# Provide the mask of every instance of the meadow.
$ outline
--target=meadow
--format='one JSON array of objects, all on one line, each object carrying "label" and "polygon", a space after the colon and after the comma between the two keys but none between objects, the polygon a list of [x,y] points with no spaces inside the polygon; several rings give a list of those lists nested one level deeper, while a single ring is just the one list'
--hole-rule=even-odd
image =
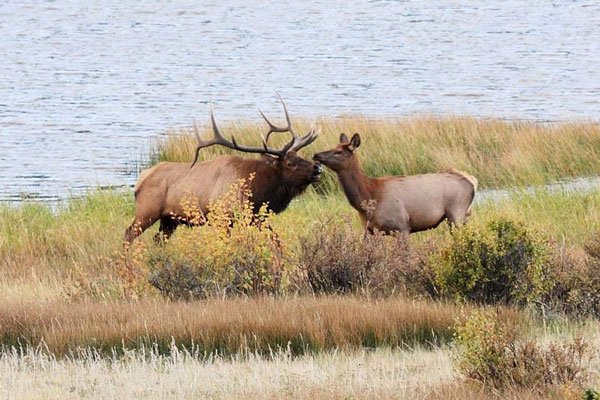
[{"label": "meadow", "polygon": [[[598,357],[588,360],[585,372],[575,383],[529,387],[510,386],[500,390],[464,376],[455,366],[459,351],[455,343],[457,328],[477,310],[495,309],[499,320],[525,325],[520,337],[543,345],[580,336],[597,348],[600,326],[594,314],[578,315],[551,308],[546,298],[527,304],[483,305],[439,293],[434,280],[417,287],[411,278],[428,279],[435,255],[454,240],[445,226],[410,237],[409,248],[415,260],[401,285],[381,293],[366,284],[353,286],[348,292],[316,293],[300,272],[304,251],[302,239],[338,233],[342,242],[362,236],[358,219],[338,188],[334,175],[327,171],[322,181],[292,202],[287,211],[272,217],[271,224],[285,246],[285,278],[268,295],[248,292],[187,300],[166,298],[148,282],[147,267],[153,263],[188,257],[186,247],[198,247],[190,257],[223,250],[219,247],[199,248],[199,228],[181,228],[163,250],[152,243],[155,227],[146,232],[126,254],[121,243],[123,231],[131,223],[134,207],[132,191],[94,191],[53,208],[42,204],[0,205],[0,361],[0,392],[14,393],[16,398],[86,398],[101,392],[103,398],[119,398],[116,386],[126,387],[128,396],[142,398],[233,397],[359,398],[479,398],[482,393],[500,398],[535,398],[541,393],[548,398],[580,398],[585,388],[598,386]],[[582,191],[549,190],[542,185],[600,175],[600,126],[590,123],[545,124],[460,117],[421,117],[379,120],[352,116],[334,119],[300,120],[296,131],[305,132],[313,122],[320,128],[321,137],[302,153],[308,157],[337,143],[340,132],[363,134],[360,156],[369,176],[426,173],[453,167],[477,176],[484,195],[476,196],[472,219],[473,227],[497,219],[515,220],[533,230],[551,253],[543,262],[569,269],[594,258],[595,233],[600,230],[600,187]],[[196,138],[182,130],[159,142],[149,161],[191,161]],[[242,121],[224,125],[222,130],[248,143],[256,145],[264,124]],[[214,147],[202,150],[201,157],[205,160],[230,151]],[[344,228],[337,232],[323,227],[323,222]],[[491,189],[507,189],[506,195],[496,197]],[[273,141],[280,144],[287,138],[284,134]],[[375,250],[364,257],[380,257]]]}]

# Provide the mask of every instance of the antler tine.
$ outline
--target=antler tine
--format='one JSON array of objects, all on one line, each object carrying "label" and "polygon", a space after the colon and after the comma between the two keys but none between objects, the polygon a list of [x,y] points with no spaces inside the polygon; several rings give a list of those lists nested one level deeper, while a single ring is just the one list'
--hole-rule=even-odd
[{"label": "antler tine", "polygon": [[272,133],[280,133],[287,132],[289,131],[288,127],[279,127],[273,124],[259,108],[259,112],[265,121],[269,126],[269,130],[266,135],[266,140],[267,142],[269,138]]},{"label": "antler tine", "polygon": [[312,143],[316,140],[318,136],[318,132],[316,129],[312,128],[307,134],[296,140],[294,144],[289,150],[294,151],[296,152]]},{"label": "antler tine", "polygon": [[262,141],[263,147],[265,150],[266,151],[268,150],[267,141],[267,140],[263,134],[261,132],[260,134]]},{"label": "antler tine", "polygon": [[[313,128],[306,136],[298,137],[293,130],[286,104],[278,93],[278,95],[283,105],[288,126],[284,128],[272,124],[263,113],[259,110],[261,114],[269,126],[270,129],[266,137],[261,134],[262,144],[262,148],[258,148],[239,145],[232,134],[231,141],[225,138],[217,126],[214,109],[211,105],[211,120],[214,137],[212,140],[202,140],[199,133],[196,121],[194,119],[194,132],[198,142],[195,152],[195,156],[190,168],[194,166],[198,159],[199,155],[199,151],[203,148],[218,144],[228,148],[244,152],[266,154],[282,157],[291,150],[296,151],[304,147],[313,142],[316,138],[315,130]],[[272,149],[268,147],[268,143],[269,135],[274,132],[289,132],[292,136],[291,140],[280,150]]]},{"label": "antler tine", "polygon": [[278,92],[277,94],[282,104],[284,110],[287,126],[285,127],[281,127],[274,124],[269,120],[263,112],[259,108],[259,112],[263,118],[269,126],[269,131],[267,132],[266,139],[268,143],[271,133],[278,133],[289,132],[293,138],[296,138],[297,136],[291,124],[291,120],[287,106],[281,95]]},{"label": "antler tine", "polygon": [[278,92],[277,95],[279,98],[282,104],[286,118],[287,126],[288,131],[292,134],[293,138],[297,136],[295,132],[292,127],[291,121],[288,110],[287,106],[281,95]]},{"label": "antler tine", "polygon": [[217,126],[215,117],[214,112],[214,108],[211,104],[211,121],[215,138],[209,141],[202,140],[199,133],[196,121],[197,120],[193,119],[194,125],[194,132],[198,142],[195,152],[195,156],[190,168],[194,166],[198,159],[199,155],[199,151],[203,148],[211,146],[217,144],[222,144],[227,146],[227,141],[222,135],[219,130]]},{"label": "antler tine", "polygon": [[199,156],[199,152],[202,148],[207,146],[202,145],[205,143],[201,138],[198,129],[197,123],[195,119],[193,117],[194,132],[198,142],[198,144],[195,151],[195,156],[193,161],[189,168],[191,168],[194,166],[197,161]]},{"label": "antler tine", "polygon": [[227,141],[223,136],[220,131],[217,125],[215,116],[214,112],[214,108],[211,104],[211,121],[215,138],[213,141],[215,141],[215,143],[227,142]]}]

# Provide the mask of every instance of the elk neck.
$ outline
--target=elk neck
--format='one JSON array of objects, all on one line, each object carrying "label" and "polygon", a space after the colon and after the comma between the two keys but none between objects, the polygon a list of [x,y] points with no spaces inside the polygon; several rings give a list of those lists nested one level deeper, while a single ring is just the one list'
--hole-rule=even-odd
[{"label": "elk neck", "polygon": [[302,193],[309,184],[303,186],[295,187],[282,181],[275,170],[259,162],[256,166],[256,176],[253,181],[250,188],[252,192],[254,207],[257,212],[263,203],[268,203],[269,209],[275,213],[278,213],[286,209],[289,204],[294,197]]},{"label": "elk neck", "polygon": [[353,207],[360,212],[364,212],[362,204],[364,201],[368,201],[374,199],[374,195],[373,191],[374,185],[373,179],[368,177],[363,170],[357,157],[355,154],[349,167],[338,172],[338,178],[348,200]]}]

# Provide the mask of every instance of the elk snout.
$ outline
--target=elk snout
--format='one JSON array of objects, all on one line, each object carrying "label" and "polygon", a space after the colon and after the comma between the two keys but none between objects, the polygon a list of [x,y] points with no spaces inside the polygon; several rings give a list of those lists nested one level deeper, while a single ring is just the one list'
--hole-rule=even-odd
[{"label": "elk snout", "polygon": [[317,166],[318,164],[321,168],[322,169],[321,163],[324,161],[323,158],[322,153],[317,153],[313,155],[313,160],[317,162]]},{"label": "elk snout", "polygon": [[318,181],[320,178],[323,169],[322,165],[318,162],[314,163],[313,172],[311,176],[311,180],[314,182]]}]

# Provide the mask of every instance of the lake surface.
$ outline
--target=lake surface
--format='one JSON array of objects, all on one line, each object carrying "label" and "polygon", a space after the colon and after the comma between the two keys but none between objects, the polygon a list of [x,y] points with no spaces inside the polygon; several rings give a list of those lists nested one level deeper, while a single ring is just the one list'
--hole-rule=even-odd
[{"label": "lake surface", "polygon": [[352,5],[341,1],[307,1],[281,5],[251,0],[240,2],[162,2],[154,4],[118,1],[92,2],[67,1],[39,3],[0,2],[0,200],[17,202],[26,199],[57,201],[99,185],[133,185],[139,165],[155,140],[171,128],[188,126],[193,116],[200,122],[208,122],[209,103],[214,101],[220,121],[258,117],[257,107],[278,118],[281,113],[275,92],[283,94],[292,114],[311,117],[358,113],[373,116],[401,116],[421,113],[460,114],[541,120],[594,119],[600,117],[600,2],[499,1],[473,2],[367,1]]}]

